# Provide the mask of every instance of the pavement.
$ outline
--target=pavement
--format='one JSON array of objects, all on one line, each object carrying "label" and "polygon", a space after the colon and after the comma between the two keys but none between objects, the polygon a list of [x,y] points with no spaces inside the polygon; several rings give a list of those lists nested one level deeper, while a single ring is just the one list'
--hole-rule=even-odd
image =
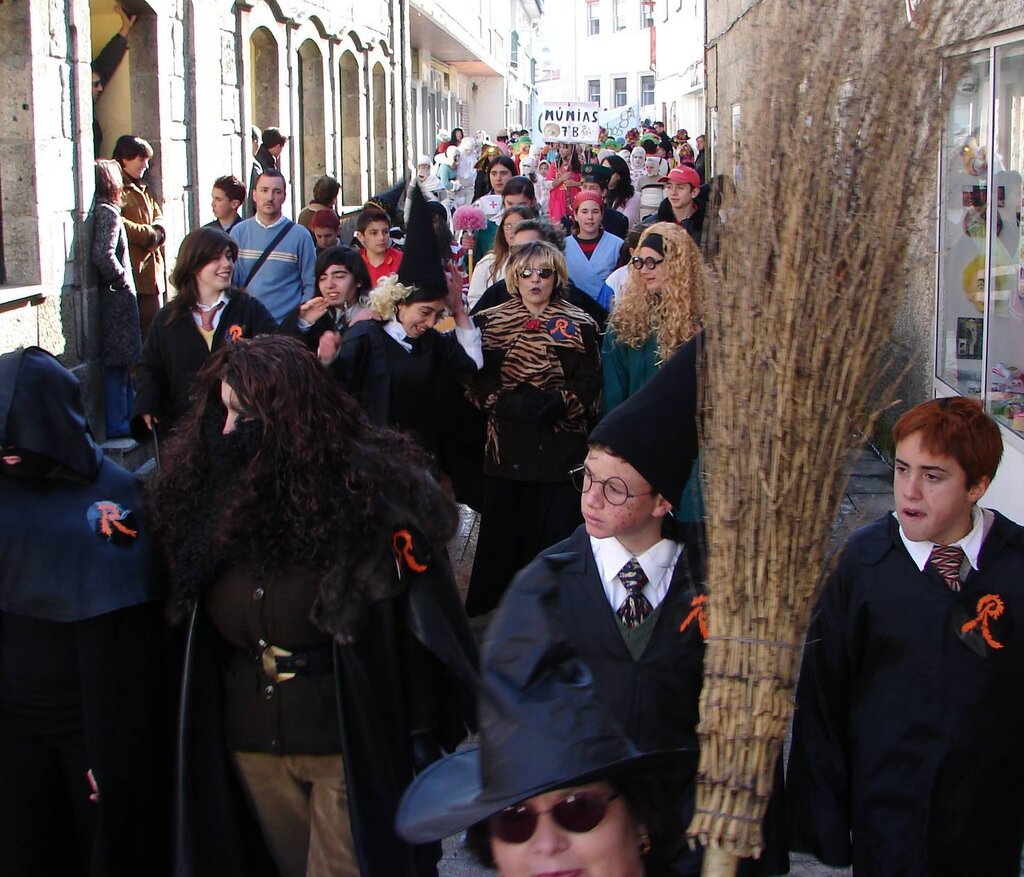
[{"label": "pavement", "polygon": [[[835,551],[842,546],[849,534],[892,509],[892,468],[880,455],[869,447],[852,454],[847,468],[850,478],[831,536],[831,547]],[[460,529],[449,548],[458,583],[464,598],[474,555],[479,524],[478,516],[468,508],[460,507]],[[439,866],[439,877],[487,877],[495,872],[477,865],[462,847],[462,836],[445,839],[443,859]],[[839,877],[852,874],[851,869],[835,869],[822,866],[809,856],[794,855],[789,874],[793,877]],[[482,637],[488,617],[471,622],[478,637]]]}]

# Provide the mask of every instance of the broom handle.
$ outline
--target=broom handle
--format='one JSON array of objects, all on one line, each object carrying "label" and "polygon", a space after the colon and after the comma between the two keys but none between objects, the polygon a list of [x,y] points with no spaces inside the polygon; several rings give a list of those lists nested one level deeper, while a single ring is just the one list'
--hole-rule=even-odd
[{"label": "broom handle", "polygon": [[739,858],[719,848],[706,847],[704,853],[702,877],[735,877],[738,868]]}]

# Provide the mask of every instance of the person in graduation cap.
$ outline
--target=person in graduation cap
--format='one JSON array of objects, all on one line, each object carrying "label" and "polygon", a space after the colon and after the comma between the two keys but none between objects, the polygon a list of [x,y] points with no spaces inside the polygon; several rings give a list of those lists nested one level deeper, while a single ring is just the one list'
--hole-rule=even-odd
[{"label": "person in graduation cap", "polygon": [[605,230],[602,223],[605,209],[604,197],[597,191],[580,191],[573,201],[574,219],[573,234],[566,239],[565,257],[569,276],[575,285],[592,297],[606,310],[610,308],[609,290],[605,285],[606,278],[617,266],[623,239]]},{"label": "person in graduation cap", "polygon": [[501,877],[533,877],[537,875],[586,875],[590,877],[659,877],[673,873],[665,869],[666,858],[679,843],[685,829],[683,814],[670,806],[675,789],[694,775],[695,748],[643,753],[634,746],[597,693],[592,674],[578,656],[563,627],[551,625],[549,616],[538,615],[533,626],[519,630],[516,643],[487,636],[479,705],[480,745],[441,759],[417,777],[404,794],[395,820],[398,833],[410,842],[423,843],[467,830],[466,845],[482,865],[495,868]]},{"label": "person in graduation cap", "polygon": [[162,701],[164,638],[163,596],[138,478],[104,456],[88,427],[78,379],[45,350],[33,346],[0,356],[0,748],[0,846],[5,876],[63,875],[106,877],[168,873],[170,852],[166,830],[170,817],[170,772],[162,776],[168,753],[160,748],[170,711]]},{"label": "person in graduation cap", "polygon": [[475,315],[483,335],[484,365],[470,388],[478,406],[487,416],[484,474],[485,484],[477,548],[466,605],[470,616],[485,614],[494,608],[514,574],[544,548],[570,534],[580,522],[579,504],[567,473],[584,459],[586,437],[600,403],[601,375],[596,323],[588,315],[563,299],[568,279],[563,255],[548,242],[536,241],[514,247],[504,272],[510,300]]},{"label": "person in graduation cap", "polygon": [[[409,433],[426,449],[436,454],[443,425],[439,420],[439,395],[442,373],[470,380],[483,364],[480,332],[465,311],[462,295],[462,277],[451,260],[442,260],[436,235],[423,194],[414,187],[405,251],[397,276],[385,278],[370,294],[368,304],[382,320],[367,320],[354,325],[343,337],[336,359],[323,354],[340,385],[355,397],[373,424],[391,426]],[[434,327],[447,309],[454,316],[455,328],[451,333],[440,334]]]}]

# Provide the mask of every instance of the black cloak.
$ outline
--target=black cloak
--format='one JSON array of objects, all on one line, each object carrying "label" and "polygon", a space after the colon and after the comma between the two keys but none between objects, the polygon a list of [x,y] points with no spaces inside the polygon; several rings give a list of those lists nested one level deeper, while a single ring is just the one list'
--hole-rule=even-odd
[{"label": "black cloak", "polygon": [[161,661],[164,625],[137,478],[105,457],[88,430],[78,380],[49,353],[34,347],[0,356],[0,447],[18,449],[35,466],[29,477],[0,474],[0,635],[14,616],[75,625],[85,746],[100,791],[91,870],[92,875],[164,874],[169,858],[165,836],[169,807],[158,765],[159,754]]}]

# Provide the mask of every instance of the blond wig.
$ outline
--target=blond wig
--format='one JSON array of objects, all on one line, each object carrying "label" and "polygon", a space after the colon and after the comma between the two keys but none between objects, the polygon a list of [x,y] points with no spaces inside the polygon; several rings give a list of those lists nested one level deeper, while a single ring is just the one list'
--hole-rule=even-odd
[{"label": "blond wig", "polygon": [[556,247],[545,241],[533,241],[512,247],[505,268],[506,286],[510,295],[519,296],[519,271],[528,267],[537,268],[552,268],[555,272],[555,284],[551,299],[557,300],[563,297],[568,278],[566,263],[563,255]]},{"label": "blond wig", "polygon": [[396,317],[396,308],[398,304],[404,302],[414,291],[416,287],[398,282],[398,274],[384,276],[375,288],[369,293],[368,300],[369,308],[378,314],[384,320],[389,320]]},{"label": "blond wig", "polygon": [[[661,249],[665,262],[663,266],[664,284],[660,293],[649,290],[639,270],[630,265],[627,279],[615,300],[609,319],[609,327],[617,333],[619,342],[634,348],[643,348],[652,333],[656,335],[659,359],[665,360],[698,331],[705,317],[705,296],[703,266],[699,250],[688,233],[675,223],[661,222],[652,225],[644,231],[633,254],[638,256],[641,248]],[[661,247],[645,242],[652,234],[661,237]]]}]

